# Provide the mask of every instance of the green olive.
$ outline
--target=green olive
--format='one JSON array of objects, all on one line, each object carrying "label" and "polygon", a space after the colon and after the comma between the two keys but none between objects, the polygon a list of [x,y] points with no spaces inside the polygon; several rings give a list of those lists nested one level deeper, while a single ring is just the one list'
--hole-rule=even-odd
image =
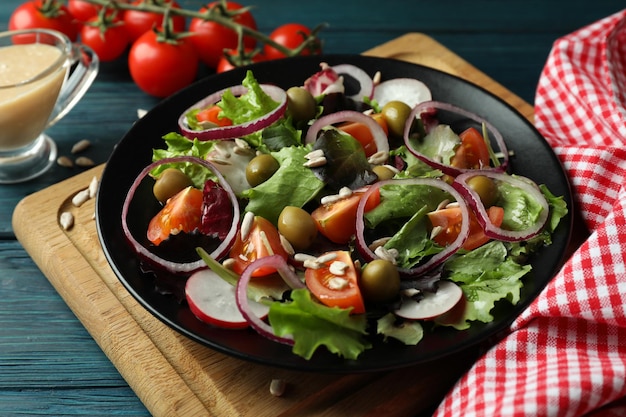
[{"label": "green olive", "polygon": [[157,179],[153,187],[153,195],[161,202],[165,202],[180,191],[189,186],[192,185],[191,179],[184,173],[178,169],[174,168],[166,168]]},{"label": "green olive", "polygon": [[296,121],[309,121],[315,117],[317,110],[316,101],[309,91],[301,87],[292,87],[287,90],[287,112]]},{"label": "green olive", "polygon": [[382,181],[387,180],[392,178],[396,175],[395,174],[392,170],[385,166],[381,165],[377,165],[372,168],[372,170],[377,176],[379,181]]},{"label": "green olive", "polygon": [[475,192],[479,195],[480,199],[485,207],[489,207],[495,204],[498,198],[498,190],[496,185],[494,181],[490,178],[486,176],[482,175],[476,175],[467,180],[467,185]]},{"label": "green olive", "polygon": [[279,216],[277,226],[278,230],[291,244],[297,250],[303,250],[309,248],[316,238],[318,231],[316,223],[308,212],[298,207],[292,206],[286,206],[281,212]]},{"label": "green olive", "polygon": [[271,154],[260,154],[253,158],[248,164],[246,168],[246,180],[251,187],[254,187],[268,180],[279,168],[279,163]]},{"label": "green olive", "polygon": [[384,105],[381,111],[388,128],[390,134],[396,137],[402,137],[404,133],[405,124],[411,112],[410,106],[403,102],[395,100],[389,102]]},{"label": "green olive", "polygon": [[389,261],[381,259],[377,259],[368,263],[362,271],[359,286],[365,300],[375,303],[382,303],[392,301],[398,294],[400,290],[400,277],[397,267]]}]

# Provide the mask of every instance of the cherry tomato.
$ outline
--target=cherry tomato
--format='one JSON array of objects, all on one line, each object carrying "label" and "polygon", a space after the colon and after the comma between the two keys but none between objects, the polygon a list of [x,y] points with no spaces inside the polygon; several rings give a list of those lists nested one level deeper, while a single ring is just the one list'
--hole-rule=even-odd
[{"label": "cherry tomato", "polygon": [[478,169],[490,166],[490,157],[488,149],[482,134],[476,129],[472,127],[467,129],[460,134],[461,143],[458,147],[451,161],[452,166],[463,169]]},{"label": "cherry tomato", "polygon": [[[123,18],[130,42],[132,43],[146,32],[156,28],[157,29],[162,28],[164,16],[161,14],[136,10],[125,10]],[[172,18],[173,32],[178,33],[185,31],[186,22],[184,16],[174,15],[169,18]],[[153,3],[164,6],[170,4],[176,8],[180,7],[176,1],[170,0],[152,0],[151,2],[146,0],[135,0],[130,4],[135,5],[141,5],[145,3]]]},{"label": "cherry tomato", "polygon": [[15,9],[10,18],[8,26],[9,30],[40,28],[50,29],[58,31],[65,34],[70,40],[75,41],[78,35],[78,26],[66,6],[58,2],[52,2],[45,5],[43,0],[34,0],[23,3]]},{"label": "cherry tomato", "polygon": [[[301,24],[295,23],[290,23],[279,26],[268,37],[277,43],[290,49],[296,48],[302,44],[307,37],[311,34],[311,30],[307,27]],[[284,58],[286,55],[269,45],[264,45],[264,53],[267,59],[275,59]],[[318,53],[320,52],[320,44],[315,44],[312,49],[307,48],[302,51],[300,55],[309,55],[313,52]]]},{"label": "cherry tomato", "polygon": [[203,196],[202,191],[191,186],[182,190],[167,201],[165,205],[157,215],[153,217],[149,224],[147,232],[147,237],[153,244],[158,245],[165,240],[171,235],[183,232],[191,232],[200,227]]},{"label": "cherry tomato", "polygon": [[231,126],[233,124],[231,120],[226,117],[219,117],[219,113],[223,110],[219,106],[215,105],[206,109],[202,110],[196,114],[196,120],[199,122],[209,122],[221,127],[227,126]]},{"label": "cherry tomato", "polygon": [[101,10],[101,6],[93,4],[83,0],[69,0],[67,7],[73,18],[79,22],[84,23],[97,16],[100,10]]},{"label": "cherry tomato", "polygon": [[[232,270],[240,275],[248,265],[254,261],[270,255],[279,255],[287,261],[288,255],[281,243],[279,233],[277,229],[271,222],[264,218],[259,216],[255,216],[250,231],[244,240],[239,233],[233,246],[230,251],[230,256],[234,262]],[[252,274],[252,277],[257,277],[266,276],[275,272],[275,268],[270,267],[256,269]]]},{"label": "cherry tomato", "polygon": [[[223,54],[218,63],[216,68],[216,72],[220,73],[234,69],[235,65],[232,64],[227,57],[227,55],[231,56],[235,56],[235,59],[237,59],[237,50],[230,50]],[[241,63],[241,65],[244,65],[252,63],[262,62],[265,58],[262,54],[258,53],[248,60],[251,62],[246,62],[246,57]],[[252,50],[246,50],[245,53],[251,53]]]},{"label": "cherry tomato", "polygon": [[[328,261],[325,265],[320,268],[314,269],[308,267],[305,271],[305,279],[307,287],[316,298],[322,303],[330,307],[348,308],[352,308],[351,314],[360,314],[365,312],[364,302],[358,284],[358,276],[353,262],[348,251],[333,251],[328,253],[336,255],[335,259]],[[341,263],[343,273],[339,275],[334,274],[331,270],[331,265],[335,262]]]},{"label": "cherry tomato", "polygon": [[[460,230],[462,219],[460,207],[452,207],[437,210],[428,214],[429,219],[434,227],[439,226],[443,229],[433,239],[436,243],[442,246],[446,246],[452,243],[457,237]],[[488,242],[490,239],[485,235],[482,227],[478,222],[474,213],[470,211],[470,229],[469,236],[462,247],[467,250],[472,250]],[[501,226],[504,216],[504,211],[501,207],[495,206],[491,206],[487,211],[490,221],[497,226]]]},{"label": "cherry tomato", "polygon": [[114,21],[110,23],[104,23],[104,27],[100,25],[100,20],[97,16],[88,20],[85,25],[81,28],[80,33],[82,43],[92,48],[102,62],[112,61],[120,57],[125,51],[129,44],[127,33],[122,23],[118,21]]},{"label": "cherry tomato", "polygon": [[[207,21],[200,18],[193,18],[190,23],[189,27],[189,31],[193,33],[191,40],[196,48],[202,62],[212,68],[216,68],[224,54],[224,50],[229,49],[236,49],[238,45],[238,36],[236,32],[217,23],[212,21]],[[253,16],[250,11],[244,11],[232,17],[235,22],[252,29],[257,30],[257,25]],[[244,48],[252,49],[256,46],[256,41],[253,37],[244,36]],[[229,11],[237,11],[244,7],[238,3],[226,1],[226,9]],[[218,7],[220,3],[216,1],[211,3],[206,7],[201,8],[199,12],[203,13],[212,8]]]},{"label": "cherry tomato", "polygon": [[[311,216],[316,223],[319,232],[331,241],[340,244],[347,244],[356,231],[356,216],[358,205],[363,195],[363,192],[357,192],[346,198],[330,204],[321,205],[312,212]],[[380,193],[376,190],[369,197],[365,207],[366,212],[372,209],[378,205],[380,201]]]},{"label": "cherry tomato", "polygon": [[129,52],[128,60],[131,77],[141,90],[156,97],[165,97],[185,87],[193,82],[197,73],[199,62],[197,55],[193,46],[189,43],[188,38],[181,38],[173,44],[168,42],[162,41],[154,31],[149,30],[133,43]]},{"label": "cherry tomato", "polygon": [[[352,136],[362,145],[366,155],[368,157],[377,152],[377,147],[372,134],[369,128],[365,124],[356,122],[348,122],[338,126],[339,129]],[[388,129],[386,121],[382,114],[374,114],[371,116],[382,128],[386,135],[388,135]]]}]

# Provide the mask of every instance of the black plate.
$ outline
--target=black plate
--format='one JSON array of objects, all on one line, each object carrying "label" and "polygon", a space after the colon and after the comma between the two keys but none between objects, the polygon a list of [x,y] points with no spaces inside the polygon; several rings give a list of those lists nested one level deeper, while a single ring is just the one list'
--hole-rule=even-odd
[{"label": "black plate", "polygon": [[[571,217],[565,218],[555,235],[552,245],[541,250],[533,259],[533,275],[526,278],[520,302],[513,307],[505,303],[496,309],[495,320],[488,324],[477,324],[465,331],[443,328],[427,334],[417,346],[405,346],[393,341],[386,343],[375,339],[373,348],[365,352],[355,361],[345,360],[320,349],[309,362],[292,353],[290,347],[269,341],[250,330],[225,330],[208,326],[196,319],[184,303],[178,303],[174,296],[157,291],[153,277],[141,272],[138,259],[127,243],[121,227],[121,210],[127,191],[137,174],[151,161],[152,149],[165,147],[161,136],[177,129],[177,118],[181,112],[213,91],[241,83],[246,69],[238,69],[207,78],[163,101],[134,124],[115,149],[103,173],[97,199],[97,227],[101,243],[110,265],[129,292],[153,315],[188,337],[220,352],[257,363],[300,370],[327,372],[363,372],[405,367],[453,354],[486,341],[507,327],[512,321],[535,297],[556,272],[560,265],[570,237]],[[483,116],[501,131],[509,147],[515,154],[511,161],[511,171],[546,184],[553,193],[563,196],[571,208],[571,196],[568,181],[560,163],[545,140],[524,117],[497,97],[470,83],[437,70],[400,61],[354,55],[334,55],[321,57],[302,57],[253,65],[254,76],[262,83],[274,83],[285,88],[302,84],[307,77],[317,71],[322,60],[331,64],[349,63],[359,66],[372,75],[379,70],[384,78],[408,77],[420,79],[431,88],[434,99],[455,104]],[[146,201],[153,199],[146,187],[136,198],[144,192]],[[147,220],[130,218],[128,224]]]}]

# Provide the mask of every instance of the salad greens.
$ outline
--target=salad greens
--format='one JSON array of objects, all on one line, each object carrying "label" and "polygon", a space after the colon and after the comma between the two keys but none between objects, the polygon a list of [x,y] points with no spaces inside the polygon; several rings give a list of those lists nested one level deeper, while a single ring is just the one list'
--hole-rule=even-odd
[{"label": "salad greens", "polygon": [[[355,139],[334,129],[323,131],[318,142],[313,145],[302,144],[302,133],[288,116],[269,127],[243,137],[253,150],[270,154],[280,163],[280,168],[266,181],[257,186],[237,191],[244,210],[265,218],[275,225],[284,206],[305,207],[346,185],[354,189],[372,182],[370,165]],[[540,186],[550,206],[550,216],[546,228],[537,236],[522,243],[491,241],[471,251],[461,249],[443,264],[440,278],[452,281],[461,287],[466,301],[465,309],[457,318],[438,317],[431,323],[463,330],[476,321],[487,323],[493,320],[492,310],[501,299],[515,305],[519,300],[524,278],[533,269],[526,262],[530,254],[542,245],[551,244],[551,234],[568,210],[562,198],[552,195],[545,186]],[[331,308],[318,303],[305,288],[290,291],[289,302],[270,302],[269,322],[278,336],[292,335],[295,341],[292,351],[308,360],[320,345],[345,358],[355,359],[372,344],[367,339],[367,314],[351,314],[349,309]],[[398,251],[397,265],[409,269],[444,249],[431,238],[427,214],[437,209],[441,202],[452,198],[445,192],[434,187],[389,185],[381,188],[379,205],[365,214],[366,228],[390,231],[390,238],[384,246]],[[222,115],[237,124],[251,121],[276,108],[278,104],[263,91],[249,70],[242,83],[249,91],[238,97],[227,91],[218,104]],[[509,230],[522,230],[536,222],[542,208],[522,190],[503,182],[499,187],[498,205],[504,209],[503,225]],[[460,138],[449,126],[439,125],[426,136],[413,142],[419,151],[432,156],[437,155],[447,163],[452,159]],[[177,133],[170,133],[164,137],[166,149],[154,149],[153,161],[184,154],[206,159],[219,141],[192,141]],[[417,344],[424,336],[423,323],[407,320],[400,323],[397,316],[388,312],[377,319],[376,330],[384,339],[393,338],[407,344]],[[442,174],[420,161],[402,145],[390,151],[392,157],[401,158],[405,165],[395,178],[438,177]],[[329,157],[329,163],[320,169],[307,168],[304,164],[308,153],[321,147]],[[209,267],[229,282],[236,283],[237,276],[200,249],[200,254]],[[207,170],[191,164],[176,166],[191,178],[196,186],[201,188],[208,175]],[[257,286],[253,280],[248,293],[258,301],[264,292],[273,300],[279,299],[277,293]],[[189,126],[197,125],[195,117],[198,108],[187,115]],[[165,163],[150,173],[155,177],[170,166]]]}]

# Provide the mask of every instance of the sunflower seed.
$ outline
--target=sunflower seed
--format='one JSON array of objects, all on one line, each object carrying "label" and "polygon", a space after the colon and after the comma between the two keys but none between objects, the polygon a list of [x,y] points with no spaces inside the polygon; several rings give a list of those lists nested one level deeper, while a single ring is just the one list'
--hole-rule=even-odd
[{"label": "sunflower seed", "polygon": [[62,212],[60,216],[59,220],[61,227],[66,231],[73,227],[74,221],[74,217],[72,213],[68,212]]},{"label": "sunflower seed", "polygon": [[90,198],[89,195],[89,189],[85,189],[75,194],[71,201],[74,206],[79,207],[83,205]]},{"label": "sunflower seed", "polygon": [[88,188],[88,192],[89,198],[94,198],[96,195],[98,187],[98,181],[97,177],[94,176],[91,181]]},{"label": "sunflower seed", "polygon": [[278,397],[282,396],[284,393],[286,389],[286,382],[282,379],[272,379],[271,383],[270,384],[270,391],[271,395]]},{"label": "sunflower seed", "polygon": [[284,248],[288,255],[294,255],[295,251],[293,247],[289,241],[281,234],[279,234],[281,246]]},{"label": "sunflower seed", "polygon": [[80,153],[90,147],[91,143],[88,139],[83,139],[74,144],[71,149],[71,153],[74,154]]},{"label": "sunflower seed", "polygon": [[329,268],[329,272],[334,275],[337,276],[341,276],[345,275],[345,273],[349,266],[345,262],[339,261],[334,261],[330,264]]},{"label": "sunflower seed", "polygon": [[347,279],[335,276],[335,277],[330,278],[328,281],[328,288],[332,290],[341,290],[347,287],[349,283]]},{"label": "sunflower seed", "polygon": [[246,240],[251,230],[254,220],[254,213],[250,212],[246,212],[242,221],[241,228],[240,232],[242,241]]},{"label": "sunflower seed", "polygon": [[71,159],[66,156],[61,156],[57,158],[57,164],[60,166],[70,168],[74,166],[74,162]]},{"label": "sunflower seed", "polygon": [[312,159],[311,159],[307,161],[302,165],[309,168],[319,167],[324,165],[328,162],[327,161],[325,157],[320,157]]},{"label": "sunflower seed", "polygon": [[333,252],[328,252],[316,258],[316,262],[324,264],[331,261],[335,260],[337,258],[337,254]]},{"label": "sunflower seed", "polygon": [[325,156],[323,150],[319,149],[315,150],[314,150],[305,155],[305,159],[310,160],[311,160],[324,157]]},{"label": "sunflower seed", "polygon": [[82,156],[77,158],[76,157],[75,163],[77,166],[84,167],[91,167],[95,165],[95,163],[91,159],[87,157]]}]

